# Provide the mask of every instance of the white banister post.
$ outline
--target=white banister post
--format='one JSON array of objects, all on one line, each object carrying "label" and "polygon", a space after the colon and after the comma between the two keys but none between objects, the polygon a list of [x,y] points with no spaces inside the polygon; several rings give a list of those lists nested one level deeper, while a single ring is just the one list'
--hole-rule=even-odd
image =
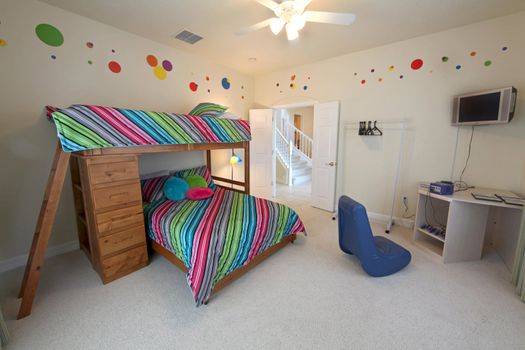
[{"label": "white banister post", "polygon": [[288,153],[289,151],[288,158],[289,165],[288,170],[288,185],[291,186],[292,186],[292,163],[293,147],[293,140],[289,140],[288,145],[289,146]]}]

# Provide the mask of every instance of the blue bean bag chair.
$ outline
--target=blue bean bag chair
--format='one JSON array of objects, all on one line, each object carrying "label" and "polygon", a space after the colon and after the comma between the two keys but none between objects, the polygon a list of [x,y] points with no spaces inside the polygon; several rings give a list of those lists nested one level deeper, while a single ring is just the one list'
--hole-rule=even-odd
[{"label": "blue bean bag chair", "polygon": [[355,255],[360,261],[363,268],[368,274],[374,277],[380,277],[389,275],[399,271],[409,264],[411,259],[411,255],[409,251],[397,244],[382,236],[374,236],[371,229],[365,207],[359,203],[346,196],[342,196],[339,200],[338,208],[339,228],[339,244],[342,251],[346,253]]}]

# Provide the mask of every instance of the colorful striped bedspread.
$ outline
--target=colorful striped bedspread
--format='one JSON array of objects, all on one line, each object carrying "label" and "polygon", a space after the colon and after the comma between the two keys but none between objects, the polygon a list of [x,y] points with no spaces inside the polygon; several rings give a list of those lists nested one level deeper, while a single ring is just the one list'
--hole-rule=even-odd
[{"label": "colorful striped bedspread", "polygon": [[188,115],[116,108],[86,105],[74,105],[68,108],[59,109],[51,113],[60,140],[64,151],[69,152],[100,148],[176,144],[223,143],[231,143],[251,140],[250,126],[248,120],[206,117],[197,117]]},{"label": "colorful striped bedspread", "polygon": [[149,236],[158,243],[176,255],[188,269],[187,281],[193,294],[197,306],[207,301],[215,284],[236,269],[248,263],[257,255],[279,242],[288,235],[304,232],[304,227],[296,212],[284,205],[249,195],[217,187],[213,196],[207,200],[197,201],[186,200],[180,201],[173,201],[162,199],[153,202],[146,206],[145,211]]}]

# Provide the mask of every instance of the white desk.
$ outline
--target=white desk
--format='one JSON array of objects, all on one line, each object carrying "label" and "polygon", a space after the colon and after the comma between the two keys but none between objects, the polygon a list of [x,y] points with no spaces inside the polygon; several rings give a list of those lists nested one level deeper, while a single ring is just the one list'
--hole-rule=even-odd
[{"label": "white desk", "polygon": [[[500,202],[478,200],[472,197],[471,193],[511,196],[517,196],[507,191],[479,188],[458,192],[448,196],[429,193],[428,189],[420,188],[418,192],[418,197],[414,233],[414,241],[420,246],[436,255],[443,263],[476,260],[481,259],[484,246],[493,246],[502,258],[509,269],[511,269],[514,261],[516,245],[519,233],[523,207],[510,205]],[[436,226],[442,225],[447,227],[445,237],[437,236],[421,228],[426,223]]]}]

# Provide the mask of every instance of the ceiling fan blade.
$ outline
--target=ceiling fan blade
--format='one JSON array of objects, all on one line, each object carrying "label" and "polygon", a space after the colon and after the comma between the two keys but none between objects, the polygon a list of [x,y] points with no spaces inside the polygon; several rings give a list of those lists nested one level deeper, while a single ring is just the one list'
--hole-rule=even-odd
[{"label": "ceiling fan blade", "polygon": [[271,21],[275,18],[270,18],[266,20],[265,20],[251,26],[246,27],[242,29],[241,29],[234,34],[238,35],[244,35],[254,31],[256,31],[270,25]]},{"label": "ceiling fan blade", "polygon": [[272,11],[276,9],[275,8],[279,6],[279,4],[272,0],[256,0],[257,2],[266,7],[272,10]]},{"label": "ceiling fan blade", "polygon": [[343,25],[348,25],[352,24],[355,20],[356,16],[350,13],[335,13],[331,12],[311,11],[307,11],[303,13],[305,14],[306,21],[310,22],[325,23]]},{"label": "ceiling fan blade", "polygon": [[296,4],[304,10],[311,2],[313,0],[295,0]]}]

